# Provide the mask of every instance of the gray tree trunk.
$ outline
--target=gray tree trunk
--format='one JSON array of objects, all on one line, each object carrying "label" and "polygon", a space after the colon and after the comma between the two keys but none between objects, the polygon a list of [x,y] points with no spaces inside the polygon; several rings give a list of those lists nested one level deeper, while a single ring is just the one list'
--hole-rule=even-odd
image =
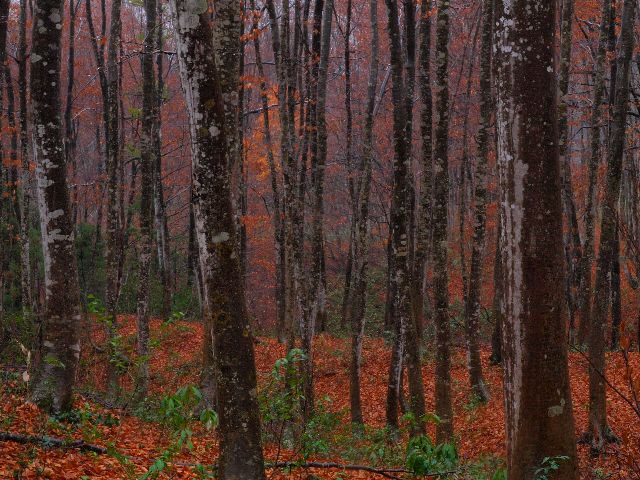
[{"label": "gray tree trunk", "polygon": [[53,413],[71,410],[73,401],[72,394],[76,369],[80,355],[78,329],[81,313],[71,210],[67,185],[60,94],[61,39],[64,5],[61,0],[36,0],[34,7],[34,28],[32,36],[31,71],[31,92],[42,92],[33,96],[32,101],[34,152],[37,163],[38,196],[45,270],[45,308],[42,338],[43,353],[33,385],[33,399],[40,406]]},{"label": "gray tree trunk", "polygon": [[[223,95],[213,49],[213,33],[209,22],[208,5],[179,0],[171,0],[181,77],[189,116],[191,134],[194,210],[205,301],[205,335],[211,336],[220,420],[220,452],[218,475],[223,480],[265,479],[262,451],[254,353],[238,256],[229,174],[231,150],[227,147]],[[227,34],[231,43],[240,41],[231,29]],[[218,35],[224,35],[224,30],[218,30]],[[229,57],[221,55],[222,62]]]}]

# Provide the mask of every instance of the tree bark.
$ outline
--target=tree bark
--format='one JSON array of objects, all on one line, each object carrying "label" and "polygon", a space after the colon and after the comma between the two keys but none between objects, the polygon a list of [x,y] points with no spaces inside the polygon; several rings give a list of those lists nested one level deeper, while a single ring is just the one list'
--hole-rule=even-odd
[{"label": "tree bark", "polygon": [[157,124],[157,97],[155,77],[155,70],[153,54],[156,44],[156,25],[157,9],[156,0],[145,0],[144,6],[146,19],[145,34],[143,45],[143,54],[141,60],[143,100],[141,120],[142,124],[141,151],[140,238],[137,314],[137,352],[139,356],[138,392],[141,397],[146,396],[149,379],[148,363],[149,349],[149,278],[151,263],[153,238],[153,172],[156,162],[155,156],[156,152],[154,141],[154,130]]},{"label": "tree bark", "polygon": [[572,31],[574,12],[574,0],[565,0],[562,3],[560,36],[560,59],[558,79],[558,121],[559,151],[562,174],[563,203],[567,227],[567,285],[566,294],[570,320],[570,334],[573,334],[574,319],[576,307],[576,293],[580,286],[582,247],[579,230],[572,183],[571,164],[569,141],[568,110],[567,96],[569,92],[572,46],[573,40]]},{"label": "tree bark", "polygon": [[67,184],[60,96],[61,37],[64,6],[62,0],[35,0],[31,60],[31,92],[41,92],[32,98],[34,150],[37,161],[38,195],[45,270],[45,312],[42,338],[44,350],[33,385],[33,400],[40,406],[53,413],[71,410],[73,401],[72,394],[76,369],[80,354],[80,345],[78,339],[78,329],[81,313],[70,203]]},{"label": "tree bark", "polygon": [[493,33],[493,0],[484,0],[482,7],[482,14],[480,64],[480,120],[477,138],[478,150],[478,159],[475,175],[474,233],[472,246],[467,303],[465,309],[469,378],[471,387],[473,392],[482,403],[488,401],[489,395],[483,376],[479,345],[480,303],[480,291],[482,279],[482,262],[484,250],[486,226],[486,207],[487,201],[486,176],[489,150],[490,126],[492,105],[491,90],[491,53]]},{"label": "tree bark", "polygon": [[[261,54],[259,33],[258,17],[254,16],[253,28],[254,32],[253,40],[254,44],[256,66],[260,77],[260,94],[262,110],[264,135],[267,152],[267,159],[270,173],[273,201],[274,242],[275,262],[275,272],[276,286],[275,290],[276,312],[276,335],[282,344],[285,340],[285,305],[284,290],[285,270],[284,247],[283,243],[284,235],[282,201],[278,179],[279,177],[273,153],[273,142],[271,134],[268,104],[267,85]],[[251,8],[255,11],[255,0],[251,0]]]},{"label": "tree bark", "polygon": [[581,310],[577,338],[577,344],[582,345],[587,343],[591,322],[592,296],[592,265],[595,254],[594,249],[594,242],[595,232],[594,227],[597,179],[597,175],[601,152],[601,131],[602,107],[604,91],[604,72],[606,57],[609,24],[608,20],[611,14],[611,0],[602,0],[602,12],[597,53],[594,68],[594,89],[590,123],[591,128],[590,153],[588,168],[588,188],[585,212],[585,238],[583,252],[581,273],[582,283],[580,306]]},{"label": "tree bark", "polygon": [[434,277],[434,292],[436,339],[436,353],[435,412],[441,420],[436,429],[436,443],[450,442],[453,435],[453,416],[450,369],[451,365],[450,352],[451,338],[448,307],[449,303],[447,235],[449,186],[448,159],[449,100],[448,77],[449,15],[449,0],[438,0],[436,38],[436,118],[434,158],[435,178],[433,225]]},{"label": "tree bark", "polygon": [[431,20],[430,11],[432,4],[431,0],[426,0],[421,3],[419,30],[420,55],[419,62],[419,85],[422,107],[420,114],[421,160],[423,170],[421,180],[413,271],[412,276],[412,293],[413,313],[418,338],[421,339],[425,321],[424,317],[426,281],[426,267],[430,248],[432,211],[433,181],[433,112],[430,68],[431,62]]},{"label": "tree bark", "polygon": [[364,145],[357,191],[358,192],[357,209],[354,213],[355,219],[354,236],[352,244],[353,252],[350,284],[351,288],[346,308],[346,317],[352,332],[350,374],[350,395],[351,421],[355,424],[363,424],[362,405],[360,390],[360,376],[362,353],[362,343],[364,334],[367,276],[369,245],[369,201],[371,186],[373,151],[373,132],[376,91],[379,64],[378,60],[379,48],[378,19],[377,0],[370,0],[370,7],[371,45],[369,74],[367,92],[367,103],[364,130]]},{"label": "tree bark", "polygon": [[30,241],[29,236],[30,219],[31,179],[29,164],[27,113],[27,47],[26,28],[28,11],[26,0],[20,0],[20,8],[18,54],[19,124],[20,132],[21,184],[20,193],[20,203],[21,207],[20,224],[21,264],[21,292],[23,308],[23,314],[35,310],[33,302],[31,283]]},{"label": "tree bark", "polygon": [[634,45],[633,27],[635,18],[636,2],[629,0],[625,0],[623,7],[619,49],[617,61],[617,73],[615,81],[615,97],[607,157],[607,168],[605,194],[602,205],[600,245],[596,266],[596,275],[594,293],[594,301],[588,342],[590,363],[589,376],[590,393],[589,408],[589,424],[587,436],[591,443],[591,447],[594,452],[601,452],[607,442],[615,438],[608,427],[606,417],[606,387],[603,376],[606,372],[605,352],[606,322],[609,308],[611,283],[611,265],[615,249],[617,208],[620,191],[620,186],[625,139],[626,120],[628,101],[631,61]]},{"label": "tree bark", "polygon": [[[229,174],[231,150],[227,147],[223,95],[213,49],[213,33],[209,22],[208,6],[182,0],[171,0],[180,69],[190,123],[191,137],[194,205],[200,262],[204,281],[205,307],[205,335],[210,335],[213,342],[215,374],[219,406],[221,444],[218,476],[224,480],[265,479],[262,453],[253,339],[250,329],[238,257]],[[240,42],[239,36],[232,41]]]},{"label": "tree bark", "polygon": [[578,478],[576,449],[566,341],[566,305],[559,285],[564,285],[561,184],[557,127],[557,95],[554,77],[555,3],[538,0],[520,0],[505,2],[498,0],[496,49],[498,70],[497,97],[498,155],[505,291],[504,319],[505,404],[508,478],[533,478],[544,458],[563,455],[569,458],[560,462],[554,477],[561,480]]}]

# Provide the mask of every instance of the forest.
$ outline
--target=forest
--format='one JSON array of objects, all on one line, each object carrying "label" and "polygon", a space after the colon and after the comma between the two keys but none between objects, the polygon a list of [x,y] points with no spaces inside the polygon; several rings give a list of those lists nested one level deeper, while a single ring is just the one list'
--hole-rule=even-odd
[{"label": "forest", "polygon": [[345,480],[349,479],[572,480],[640,480],[640,14],[637,0],[0,0],[0,479],[98,479]]}]

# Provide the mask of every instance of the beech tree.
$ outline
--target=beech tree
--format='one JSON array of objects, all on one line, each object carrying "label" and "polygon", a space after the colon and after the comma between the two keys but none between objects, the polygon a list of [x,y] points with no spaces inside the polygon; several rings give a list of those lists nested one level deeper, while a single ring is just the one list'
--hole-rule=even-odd
[{"label": "beech tree", "polygon": [[370,23],[372,31],[372,38],[370,64],[367,93],[367,100],[364,137],[364,150],[359,170],[356,209],[353,213],[355,218],[354,235],[352,242],[352,265],[350,271],[350,287],[345,314],[352,331],[350,374],[350,394],[351,422],[357,424],[363,424],[363,420],[360,389],[360,373],[362,358],[362,344],[364,335],[367,276],[369,245],[369,207],[372,175],[373,149],[373,135],[374,113],[378,72],[379,37],[377,24],[378,15],[377,0],[370,0]]},{"label": "beech tree", "polygon": [[41,222],[42,247],[45,259],[45,306],[42,339],[42,353],[33,384],[33,399],[37,404],[53,413],[71,410],[73,402],[72,393],[80,351],[78,330],[81,313],[71,210],[66,173],[60,93],[61,38],[64,7],[62,0],[37,0],[34,5],[34,27],[32,35],[31,74],[31,91],[41,93],[32,97],[32,112],[34,127],[34,152],[37,163],[38,203]]},{"label": "beech tree", "polygon": [[436,21],[436,92],[435,105],[436,123],[435,130],[434,163],[435,181],[433,215],[434,297],[436,340],[436,384],[435,388],[436,414],[440,419],[436,429],[436,439],[438,443],[449,442],[453,435],[453,416],[451,396],[451,370],[450,347],[451,337],[449,315],[449,292],[447,226],[448,222],[449,170],[448,156],[449,126],[448,52],[449,46],[449,0],[439,0]]},{"label": "beech tree", "polygon": [[606,321],[610,299],[613,256],[616,250],[617,238],[617,206],[620,193],[620,187],[625,140],[631,61],[634,45],[633,27],[635,20],[636,2],[627,0],[623,3],[619,48],[617,62],[617,73],[615,79],[615,97],[607,156],[607,167],[605,195],[601,206],[602,210],[600,244],[596,266],[596,275],[594,289],[594,300],[589,333],[589,427],[587,435],[593,451],[601,453],[606,443],[615,439],[607,423],[606,412],[606,389],[604,377],[606,373],[605,350]]},{"label": "beech tree", "polygon": [[[203,278],[205,309],[205,336],[211,337],[212,343],[220,422],[220,458],[218,464],[218,476],[226,480],[251,478],[258,480],[265,478],[262,450],[253,341],[250,330],[237,250],[234,214],[232,205],[229,172],[231,151],[227,146],[223,90],[219,80],[213,43],[213,34],[208,15],[208,6],[183,0],[172,0],[171,5],[183,88],[189,116],[191,138],[194,211],[200,262]],[[227,45],[239,42],[240,38],[227,38]],[[219,29],[217,36],[233,34]]]},{"label": "beech tree", "polygon": [[156,45],[156,28],[157,6],[155,0],[146,0],[145,5],[146,26],[141,65],[143,83],[141,157],[141,190],[140,213],[141,248],[139,266],[139,280],[137,310],[138,334],[138,340],[137,351],[141,358],[139,377],[139,389],[141,396],[146,394],[148,382],[149,328],[149,278],[152,254],[153,232],[153,171],[156,164],[155,157],[156,153],[154,131],[157,125],[156,119],[158,106],[153,58],[153,52]]},{"label": "beech tree", "polygon": [[[482,402],[487,402],[489,395],[483,376],[479,345],[480,305],[480,290],[482,277],[482,263],[484,248],[486,228],[486,206],[487,202],[486,175],[488,161],[490,125],[492,105],[491,78],[491,52],[493,33],[493,0],[484,0],[482,6],[480,66],[480,121],[477,139],[478,147],[478,159],[475,175],[474,231],[471,260],[467,302],[465,306],[465,312],[469,375],[471,387],[474,393]],[[464,209],[460,215],[465,214]]]},{"label": "beech tree", "polygon": [[504,378],[508,478],[532,478],[545,457],[566,456],[560,463],[555,479],[578,479],[573,413],[567,362],[566,327],[566,307],[560,286],[564,283],[561,192],[553,45],[555,41],[555,4],[538,0],[517,0],[512,2],[498,1],[495,50],[498,69],[497,94],[498,164],[501,196],[502,252],[505,298],[504,307],[503,346],[505,370]]}]

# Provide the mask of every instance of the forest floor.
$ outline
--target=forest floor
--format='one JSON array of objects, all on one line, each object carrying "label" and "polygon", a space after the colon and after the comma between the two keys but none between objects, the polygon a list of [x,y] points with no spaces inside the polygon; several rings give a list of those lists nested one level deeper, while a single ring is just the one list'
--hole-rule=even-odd
[{"label": "forest floor", "polygon": [[[110,449],[107,454],[5,441],[0,443],[0,478],[29,479],[139,479],[159,459],[170,459],[160,473],[159,478],[203,478],[197,466],[214,464],[218,451],[215,435],[198,422],[191,427],[193,447],[167,456],[175,442],[171,428],[156,415],[158,402],[115,409],[107,407],[97,394],[104,384],[104,363],[91,348],[85,348],[80,371],[80,395],[76,403],[78,414],[73,422],[50,418],[26,400],[21,368],[15,365],[4,367],[5,380],[0,384],[0,431],[83,441]],[[363,351],[362,387],[363,411],[367,428],[364,434],[354,437],[349,424],[349,340],[319,335],[314,343],[315,392],[322,405],[315,434],[310,441],[309,460],[376,466],[382,468],[403,467],[406,436],[393,443],[383,434],[389,349],[382,339],[366,339]],[[461,465],[457,478],[492,478],[492,472],[504,463],[505,452],[501,368],[488,364],[489,350],[483,350],[483,362],[491,399],[487,405],[478,404],[468,393],[464,351],[456,348],[452,368],[456,436]],[[162,323],[154,320],[152,327],[154,345],[151,361],[151,399],[171,395],[183,385],[197,384],[202,336],[202,326],[187,322]],[[607,456],[591,459],[587,446],[579,445],[581,479],[640,479],[640,420],[620,395],[608,388],[608,417],[613,430],[622,442],[609,447]],[[587,423],[588,384],[585,359],[578,352],[570,355],[571,382],[577,433],[584,431]],[[319,468],[296,468],[289,472],[278,469],[269,469],[269,479],[326,479],[385,478],[372,472]],[[274,362],[285,355],[284,348],[271,338],[259,338],[256,347],[257,367],[261,389],[271,381]],[[264,450],[267,462],[300,461],[301,450],[295,443],[279,442],[272,435]],[[607,378],[622,394],[629,394],[625,363],[620,353],[609,353]],[[433,359],[425,352],[424,376],[428,412],[434,409],[433,395],[434,387]],[[123,317],[121,330],[125,345],[132,348],[135,332],[134,317]],[[631,363],[640,369],[640,356],[632,354]],[[410,478],[400,473],[389,473],[391,478]],[[265,429],[278,432],[272,423]]]}]

